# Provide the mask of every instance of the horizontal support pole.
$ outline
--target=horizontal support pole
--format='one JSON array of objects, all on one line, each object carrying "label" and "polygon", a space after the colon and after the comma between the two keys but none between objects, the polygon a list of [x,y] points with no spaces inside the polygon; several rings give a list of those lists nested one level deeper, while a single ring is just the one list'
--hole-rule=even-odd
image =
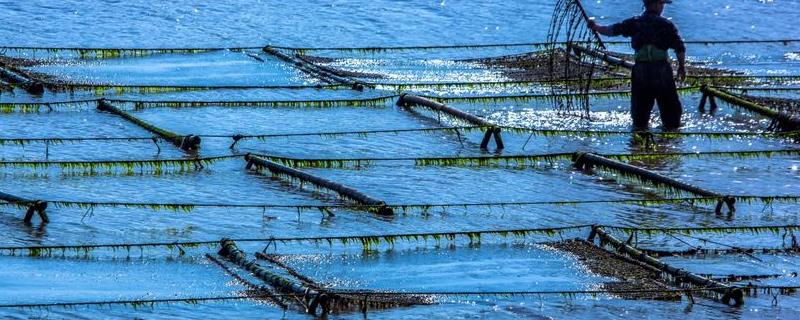
[{"label": "horizontal support pole", "polygon": [[363,205],[379,207],[377,213],[383,215],[394,215],[393,209],[387,207],[385,202],[371,197],[351,187],[289,167],[267,160],[256,155],[248,154],[244,158],[248,164],[248,168],[253,165],[265,168],[271,172],[290,176],[297,179],[305,181],[326,189],[332,190]]},{"label": "horizontal support pole", "polygon": [[782,126],[784,130],[793,130],[800,129],[800,116],[770,108],[744,99],[724,90],[705,85],[701,87],[701,91],[706,95],[717,97],[731,104],[745,109],[763,116],[771,118],[779,122]]},{"label": "horizontal support pole", "polygon": [[262,49],[262,51],[294,66],[301,71],[306,73],[313,77],[318,78],[324,82],[329,83],[335,83],[336,81],[330,78],[316,70],[309,67],[300,61],[291,56],[271,47],[267,46]]},{"label": "horizontal support pole", "polygon": [[572,157],[577,167],[582,168],[586,165],[592,166],[595,165],[612,169],[632,174],[655,183],[667,185],[679,189],[698,195],[706,197],[723,197],[723,195],[697,187],[693,185],[659,174],[655,172],[618,161],[606,158],[595,154],[579,152]]},{"label": "horizontal support pole", "polygon": [[308,67],[315,69],[318,72],[338,82],[350,85],[353,90],[363,91],[364,85],[359,82],[338,74],[333,69],[326,67],[320,66],[310,61],[302,55],[296,53],[295,57],[304,63],[306,63]]},{"label": "horizontal support pole", "polygon": [[362,91],[364,87],[363,85],[350,79],[344,78],[326,71],[320,68],[314,64],[309,62],[300,55],[290,56],[274,48],[267,46],[262,49],[263,52],[274,56],[281,60],[291,64],[307,74],[329,83],[340,83],[350,85],[352,89]]},{"label": "horizontal support pole", "polygon": [[679,281],[688,281],[694,285],[711,289],[715,292],[722,295],[721,303],[730,304],[732,299],[734,305],[739,306],[744,304],[744,293],[741,289],[721,283],[669,265],[631,246],[624,243],[607,233],[600,227],[594,226],[591,232],[598,236],[601,242],[611,244],[616,250],[644,263],[652,266],[670,275]]},{"label": "horizontal support pole", "polygon": [[495,127],[494,124],[482,118],[448,106],[444,104],[425,98],[418,96],[404,93],[400,95],[397,105],[416,105],[423,106],[436,111],[440,111],[448,114],[454,117],[468,122],[474,125],[489,127]]},{"label": "horizontal support pole", "polygon": [[735,198],[704,189],[673,178],[662,175],[652,171],[590,153],[582,152],[578,152],[573,155],[573,161],[576,167],[580,169],[589,169],[593,166],[598,166],[638,176],[640,178],[656,184],[660,184],[688,192],[705,197],[715,197],[720,199],[715,211],[721,213],[723,201],[728,207],[730,213],[735,212]]},{"label": "horizontal support pole", "polygon": [[31,79],[24,75],[17,72],[11,68],[5,65],[0,64],[0,78],[7,82],[11,84],[18,84],[22,86],[24,90],[31,94],[36,95],[40,95],[44,93],[44,84],[34,79]]},{"label": "horizontal support pole", "polygon": [[164,139],[169,141],[176,146],[185,151],[193,151],[198,150],[202,139],[198,136],[192,135],[182,136],[177,134],[160,128],[136,117],[114,106],[104,99],[99,99],[97,103],[97,110],[109,112],[119,116],[156,135]]},{"label": "horizontal support pole", "polygon": [[574,44],[568,44],[568,49],[572,49],[574,51],[579,54],[582,53],[588,54],[594,57],[604,61],[609,64],[612,65],[624,67],[628,69],[633,69],[634,63],[611,55],[606,52],[598,51]]}]

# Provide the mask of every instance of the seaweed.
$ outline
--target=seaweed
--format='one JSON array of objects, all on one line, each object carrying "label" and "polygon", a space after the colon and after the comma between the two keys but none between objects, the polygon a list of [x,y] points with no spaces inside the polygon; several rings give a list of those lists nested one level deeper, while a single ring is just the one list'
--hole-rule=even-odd
[{"label": "seaweed", "polygon": [[373,98],[361,99],[321,100],[286,100],[282,101],[278,100],[270,101],[154,101],[132,100],[105,100],[112,103],[119,103],[127,105],[133,105],[133,108],[137,110],[151,108],[181,108],[214,107],[269,107],[273,108],[284,107],[330,108],[335,107],[377,107],[386,106],[389,102],[398,97],[397,95],[390,95]]},{"label": "seaweed", "polygon": [[224,156],[186,159],[139,160],[114,160],[92,161],[0,161],[0,168],[25,168],[39,170],[56,167],[65,173],[81,173],[91,175],[102,173],[111,174],[117,173],[126,174],[133,174],[137,172],[152,172],[156,174],[160,174],[170,172],[184,172],[188,171],[199,170],[208,165],[224,160],[238,158],[242,157],[239,155]]}]

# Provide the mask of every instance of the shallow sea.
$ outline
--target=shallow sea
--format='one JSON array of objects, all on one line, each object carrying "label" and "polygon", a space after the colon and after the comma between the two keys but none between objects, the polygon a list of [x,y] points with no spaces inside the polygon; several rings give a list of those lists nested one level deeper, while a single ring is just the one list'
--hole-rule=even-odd
[{"label": "shallow sea", "polygon": [[[140,1],[29,1],[0,1],[0,34],[3,46],[102,47],[258,47],[266,44],[304,47],[395,46],[533,42],[545,40],[554,0],[538,1]],[[0,206],[0,246],[212,240],[231,238],[305,237],[548,227],[590,224],[664,227],[798,224],[798,203],[741,204],[731,220],[713,215],[713,207],[680,205],[598,205],[479,208],[409,212],[387,220],[363,212],[342,210],[327,218],[315,211],[197,208],[188,213],[132,208],[50,208],[51,223],[44,227],[23,225],[21,210]],[[287,263],[315,279],[337,288],[409,291],[519,291],[590,290],[608,279],[586,272],[575,258],[546,248],[537,243],[587,235],[583,230],[552,237],[532,235],[523,239],[485,237],[480,245],[459,241],[402,242],[367,253],[357,246],[292,243],[278,245],[276,253],[287,254]],[[89,255],[45,257],[0,256],[0,304],[145,299],[234,295],[244,288],[203,257],[217,248],[200,246],[179,257],[177,250],[151,248],[129,252],[96,250]],[[353,187],[391,204],[601,200],[651,197],[659,192],[610,175],[587,175],[573,170],[567,160],[525,168],[420,166],[400,161],[378,162],[359,169],[306,169],[313,173]],[[340,204],[342,200],[333,195],[246,169],[242,159],[214,162],[203,170],[170,174],[68,175],[55,170],[0,169],[0,191],[35,199],[74,201],[99,201],[307,205]],[[368,318],[395,319],[463,318],[530,318],[767,319],[800,317],[800,300],[795,296],[751,298],[742,309],[707,301],[692,305],[685,302],[634,301],[604,296],[543,296],[441,296],[438,304],[370,312]],[[183,134],[232,135],[427,128],[458,123],[429,114],[416,115],[389,103],[376,107],[298,108],[155,108],[131,111],[134,115],[165,129]],[[69,59],[32,69],[72,80],[145,85],[305,85],[318,83],[290,66],[264,54],[261,62],[237,50],[84,61]],[[410,133],[328,137],[308,136],[241,141],[232,152],[229,139],[213,138],[203,141],[202,157],[251,152],[302,158],[340,158],[478,156],[480,133]],[[687,40],[742,39],[800,39],[794,22],[800,15],[800,1],[678,1],[665,9]],[[671,158],[642,164],[650,169],[723,194],[797,195],[800,188],[800,156],[775,156],[767,158]],[[318,55],[345,58],[340,66],[360,71],[386,73],[394,83],[508,80],[498,71],[455,60],[526,52],[530,47],[389,52],[322,52]],[[0,318],[311,318],[302,314],[251,301],[160,304],[150,307],[111,306],[39,309],[0,308]],[[450,105],[503,125],[558,129],[629,130],[628,101],[622,97],[593,99],[591,120],[561,115],[542,102],[454,103]],[[0,114],[0,137],[148,136],[147,132],[117,117],[87,107],[69,111]],[[176,159],[185,155],[163,142],[159,151],[150,141],[0,145],[2,161]],[[800,75],[800,42],[785,44],[689,45],[689,60],[755,75]],[[148,100],[307,100],[372,98],[397,93],[389,90],[252,89],[146,94],[110,94],[110,98]],[[585,151],[622,154],[639,151],[629,136],[577,137],[505,133],[506,155]],[[800,257],[789,255],[739,256],[664,259],[690,271],[715,274],[790,274],[800,271]],[[699,93],[683,94],[685,131],[762,131],[770,121],[724,104],[714,116],[698,114]],[[795,142],[771,138],[714,139],[687,137],[662,142],[664,152],[798,149]],[[612,23],[641,11],[638,0],[587,1],[586,9],[602,23]],[[39,98],[18,91],[0,93],[0,102],[58,101],[97,98],[94,92],[47,93]],[[744,247],[781,245],[781,234],[711,234],[718,241]],[[540,87],[429,90],[421,93],[451,96],[542,92]],[[686,246],[669,237],[640,238],[647,247],[678,250]],[[773,285],[800,285],[796,277],[786,276],[762,282]],[[262,250],[265,243],[241,244],[248,251]],[[362,318],[360,312],[333,318]],[[623,44],[612,49],[628,52]]]}]

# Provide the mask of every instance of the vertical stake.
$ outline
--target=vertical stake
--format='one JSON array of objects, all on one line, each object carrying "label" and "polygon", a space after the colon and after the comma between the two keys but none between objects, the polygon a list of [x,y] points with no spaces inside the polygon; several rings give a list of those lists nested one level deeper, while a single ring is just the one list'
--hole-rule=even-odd
[{"label": "vertical stake", "polygon": [[492,136],[493,132],[493,128],[488,128],[485,133],[481,143],[480,146],[481,149],[484,150],[488,149],[488,145],[489,141]]},{"label": "vertical stake", "polygon": [[497,127],[493,129],[493,134],[497,149],[499,151],[504,149],[504,144],[501,135],[501,128]]},{"label": "vertical stake", "polygon": [[698,108],[700,113],[705,113],[705,106],[708,99],[708,94],[704,92],[703,91],[702,99],[701,97],[700,103]]}]

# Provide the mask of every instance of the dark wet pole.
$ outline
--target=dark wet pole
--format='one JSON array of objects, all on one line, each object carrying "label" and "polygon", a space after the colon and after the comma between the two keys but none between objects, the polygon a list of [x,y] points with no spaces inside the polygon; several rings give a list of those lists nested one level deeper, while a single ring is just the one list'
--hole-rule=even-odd
[{"label": "dark wet pole", "polygon": [[713,103],[714,97],[718,97],[722,100],[731,104],[745,109],[749,111],[772,119],[780,124],[780,129],[786,131],[800,129],[800,116],[770,108],[747,100],[722,89],[713,87],[706,85],[701,86],[701,91],[704,96],[708,96],[712,103],[712,109],[716,107]]},{"label": "dark wet pole", "polygon": [[594,166],[605,167],[611,169],[638,176],[642,179],[658,184],[664,185],[705,197],[719,198],[715,211],[717,214],[721,214],[723,204],[727,204],[729,210],[729,214],[735,213],[735,198],[704,189],[657,173],[652,171],[590,153],[578,152],[573,155],[573,160],[575,167],[581,170],[589,170]]},{"label": "dark wet pole", "polygon": [[23,221],[27,224],[31,223],[34,213],[37,213],[43,223],[46,224],[50,221],[48,216],[46,210],[48,203],[44,201],[34,200],[30,200],[6,193],[0,192],[0,199],[9,203],[27,206],[28,207]]},{"label": "dark wet pole", "polygon": [[168,141],[184,151],[189,152],[193,152],[199,150],[201,139],[200,137],[192,134],[183,136],[158,127],[136,117],[110,104],[104,99],[100,99],[98,102],[97,109],[103,111],[109,112],[119,116]]},{"label": "dark wet pole", "polygon": [[481,142],[481,149],[487,149],[491,137],[494,136],[498,151],[504,149],[504,144],[501,135],[501,129],[490,122],[482,118],[448,106],[444,104],[433,101],[429,99],[405,93],[404,93],[400,95],[397,105],[402,106],[417,105],[429,108],[429,109],[446,113],[451,116],[468,122],[474,125],[484,127],[488,127]]},{"label": "dark wet pole", "polygon": [[390,216],[394,215],[393,209],[387,206],[385,202],[374,198],[348,186],[335,182],[292,168],[267,160],[256,155],[248,154],[244,156],[248,169],[255,165],[256,166],[268,169],[271,172],[287,175],[294,178],[311,183],[320,187],[332,190],[363,205],[369,206],[373,212],[381,215]]}]

